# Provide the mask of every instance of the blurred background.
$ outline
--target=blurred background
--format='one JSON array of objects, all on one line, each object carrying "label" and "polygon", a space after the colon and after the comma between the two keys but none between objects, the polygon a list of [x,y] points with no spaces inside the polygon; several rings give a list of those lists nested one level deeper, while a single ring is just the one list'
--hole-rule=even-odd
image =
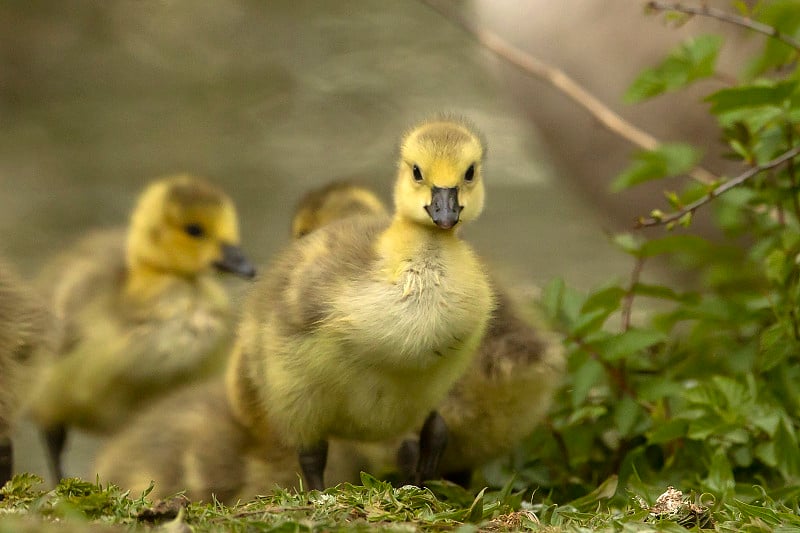
[{"label": "blurred background", "polygon": [[[631,263],[608,244],[605,233],[632,226],[633,217],[661,205],[660,191],[644,188],[625,195],[609,195],[608,184],[635,148],[602,129],[592,118],[552,88],[504,64],[425,3],[411,0],[264,1],[256,0],[33,0],[0,2],[0,253],[32,279],[45,261],[90,228],[124,224],[137,193],[151,178],[180,171],[202,175],[226,189],[239,206],[245,250],[260,264],[288,241],[290,213],[304,191],[333,179],[355,178],[373,186],[388,200],[400,134],[414,122],[441,110],[465,115],[480,127],[489,142],[487,210],[465,233],[505,282],[517,286],[542,285],[555,276],[584,289],[628,274]],[[686,36],[723,27],[700,19],[676,29],[643,14],[643,2],[631,0],[478,0],[447,3],[464,15],[567,72],[622,115],[664,140],[695,142],[706,149],[706,164],[716,171],[725,170],[713,131],[698,100],[667,96],[636,108],[621,105],[621,94],[643,67],[654,64]],[[19,430],[17,468],[44,474],[43,453],[30,426]],[[84,436],[75,440],[66,462],[67,473],[92,477],[87,467],[94,441]],[[726,48],[729,57],[748,42]],[[664,275],[655,267],[646,276]]]}]

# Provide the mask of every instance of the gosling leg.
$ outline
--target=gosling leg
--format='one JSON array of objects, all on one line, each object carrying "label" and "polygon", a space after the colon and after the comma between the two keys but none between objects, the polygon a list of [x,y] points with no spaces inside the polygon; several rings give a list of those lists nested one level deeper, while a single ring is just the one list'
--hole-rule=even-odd
[{"label": "gosling leg", "polygon": [[415,439],[406,439],[401,442],[396,455],[396,464],[398,469],[399,481],[401,485],[413,484],[416,480],[416,473],[420,455],[419,442]]},{"label": "gosling leg", "polygon": [[309,448],[301,448],[299,454],[299,460],[302,472],[309,490],[324,490],[324,471],[327,463],[328,447],[328,441],[324,440]]},{"label": "gosling leg", "polygon": [[465,488],[469,488],[472,476],[472,470],[467,469],[450,472],[443,475],[444,479],[459,485]]},{"label": "gosling leg", "polygon": [[11,479],[13,472],[13,447],[11,439],[8,436],[0,438],[0,487],[6,484],[5,483]]},{"label": "gosling leg", "polygon": [[42,430],[43,438],[46,446],[51,474],[54,479],[54,483],[58,484],[61,479],[63,479],[62,458],[67,436],[67,427],[62,425],[57,425],[52,427]]},{"label": "gosling leg", "polygon": [[423,481],[434,479],[437,477],[441,457],[447,443],[448,437],[448,429],[445,421],[437,411],[432,411],[425,421],[420,434],[419,445],[419,459],[416,471],[416,484],[421,485]]}]

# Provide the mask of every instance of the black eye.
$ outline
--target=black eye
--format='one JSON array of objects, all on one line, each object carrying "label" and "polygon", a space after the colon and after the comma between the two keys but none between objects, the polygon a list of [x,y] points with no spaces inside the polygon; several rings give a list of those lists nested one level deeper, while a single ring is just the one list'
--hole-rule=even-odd
[{"label": "black eye", "polygon": [[474,178],[475,169],[474,164],[469,166],[469,167],[466,171],[464,176],[464,180],[467,182],[472,182]]},{"label": "black eye", "polygon": [[415,181],[420,182],[424,179],[423,178],[421,171],[417,165],[415,164],[412,169]]},{"label": "black eye", "polygon": [[184,227],[184,231],[190,236],[196,238],[200,238],[204,236],[205,232],[202,226],[198,224],[188,224]]}]

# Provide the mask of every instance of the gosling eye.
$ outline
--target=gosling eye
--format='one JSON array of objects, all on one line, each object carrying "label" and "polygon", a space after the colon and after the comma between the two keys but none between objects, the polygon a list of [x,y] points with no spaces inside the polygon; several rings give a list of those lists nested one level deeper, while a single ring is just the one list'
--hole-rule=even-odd
[{"label": "gosling eye", "polygon": [[185,233],[194,238],[201,238],[205,235],[205,231],[201,225],[194,223],[190,223],[192,224],[187,224],[184,228]]},{"label": "gosling eye", "polygon": [[475,166],[474,164],[471,164],[465,172],[464,179],[467,182],[471,182],[474,180]]},{"label": "gosling eye", "polygon": [[413,175],[416,182],[420,182],[424,180],[423,179],[422,173],[418,165],[414,164],[412,168]]}]

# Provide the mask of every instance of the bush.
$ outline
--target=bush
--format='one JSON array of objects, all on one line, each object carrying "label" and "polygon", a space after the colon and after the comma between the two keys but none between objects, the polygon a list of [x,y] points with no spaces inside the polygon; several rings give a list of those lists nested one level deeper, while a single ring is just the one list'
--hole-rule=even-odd
[{"label": "bush", "polygon": [[[800,5],[797,1],[735,3],[740,13],[726,13],[725,20],[769,34],[759,55],[748,59],[736,83],[704,98],[720,126],[720,135],[741,167],[741,175],[687,184],[683,190],[665,192],[666,205],[639,219],[639,226],[663,226],[661,234],[648,239],[638,230],[614,236],[611,242],[632,258],[630,279],[583,294],[557,279],[544,290],[543,305],[565,336],[569,355],[569,378],[550,417],[550,430],[533,435],[512,466],[521,471],[519,483],[544,487],[548,501],[565,501],[587,493],[604,480],[619,475],[618,498],[628,499],[630,489],[650,502],[669,485],[712,495],[717,502],[774,499],[796,509],[800,477],[798,430],[800,416],[800,319],[797,302],[800,295],[800,184],[795,157],[800,151],[800,97],[797,68],[799,45],[791,36],[800,34]],[[686,41],[660,64],[642,73],[624,97],[630,102],[638,102],[715,75],[715,62],[724,39],[707,34]],[[687,174],[699,160],[698,150],[686,144],[668,144],[638,154],[611,186],[618,191],[646,182]],[[692,280],[680,288],[644,282],[643,269],[650,261],[667,261],[679,278]],[[692,215],[699,209],[711,209],[721,236],[713,239],[692,234]],[[692,11],[721,18],[721,13],[704,7],[689,8],[672,5],[671,21],[683,23]]]}]

